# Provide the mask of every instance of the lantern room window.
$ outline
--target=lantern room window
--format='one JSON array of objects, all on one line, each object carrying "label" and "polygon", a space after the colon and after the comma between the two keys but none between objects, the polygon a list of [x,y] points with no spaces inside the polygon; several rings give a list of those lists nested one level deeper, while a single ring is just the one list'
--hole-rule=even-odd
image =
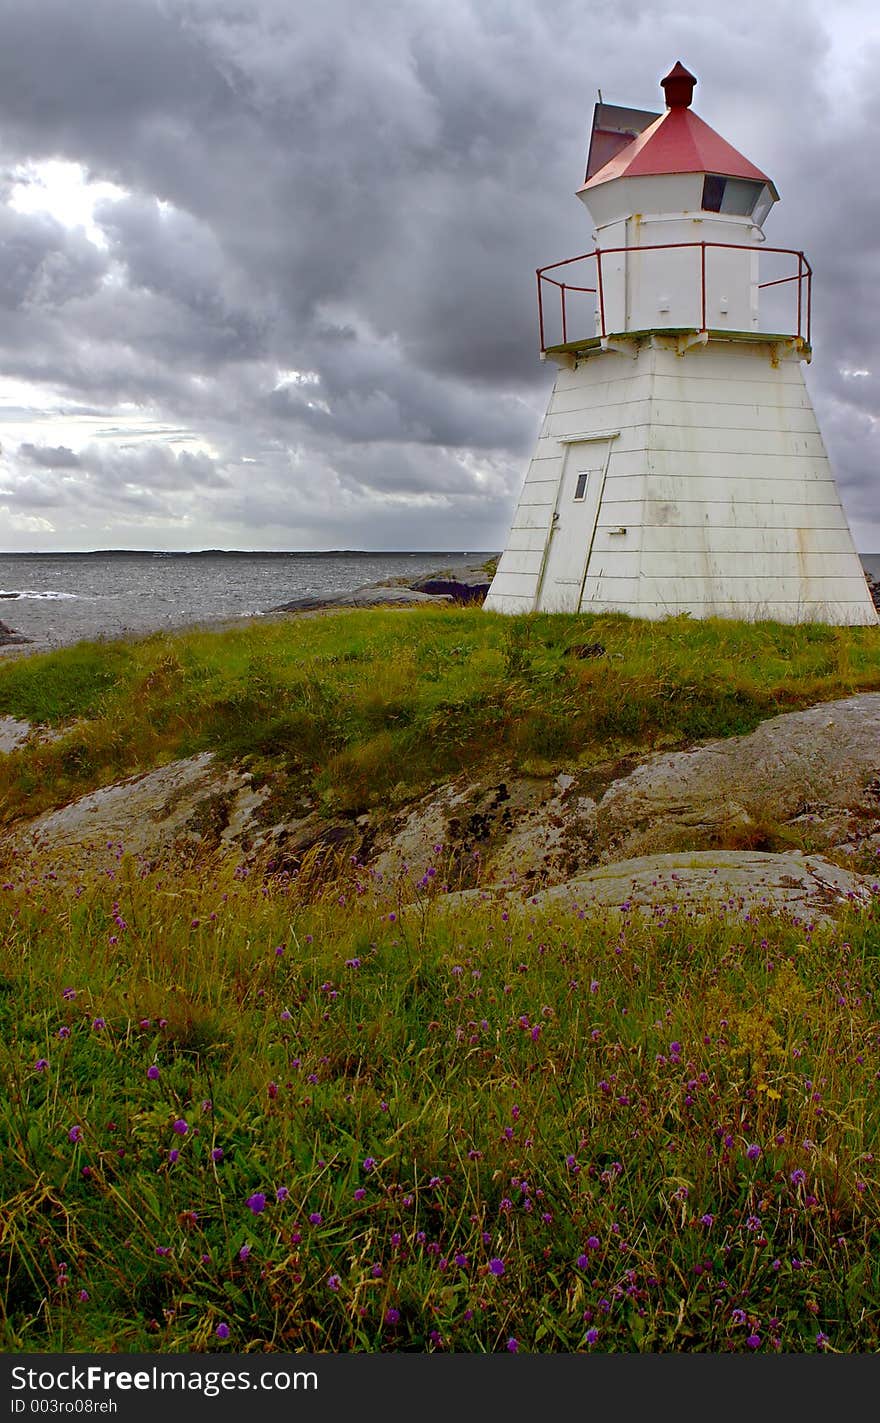
[{"label": "lantern room window", "polygon": [[758,225],[762,223],[772,203],[772,197],[766,184],[754,181],[727,177],[708,173],[703,180],[702,210],[740,216],[750,216]]}]

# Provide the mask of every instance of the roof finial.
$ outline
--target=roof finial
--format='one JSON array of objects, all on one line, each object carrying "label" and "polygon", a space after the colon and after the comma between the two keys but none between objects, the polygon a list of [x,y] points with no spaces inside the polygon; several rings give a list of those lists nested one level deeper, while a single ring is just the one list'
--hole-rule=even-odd
[{"label": "roof finial", "polygon": [[698,80],[682,65],[681,61],[677,61],[666,77],[660,81],[664,91],[667,105],[670,109],[680,107],[687,108],[692,104],[694,86]]}]

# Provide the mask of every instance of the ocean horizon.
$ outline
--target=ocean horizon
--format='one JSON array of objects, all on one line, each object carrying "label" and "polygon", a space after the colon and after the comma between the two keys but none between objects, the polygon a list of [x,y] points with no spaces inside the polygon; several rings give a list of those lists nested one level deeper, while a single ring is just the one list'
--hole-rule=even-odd
[{"label": "ocean horizon", "polygon": [[[374,582],[427,575],[462,559],[479,561],[498,556],[498,550],[389,550],[260,551],[233,549],[202,549],[185,551],[109,549],[101,550],[0,554],[0,620],[41,647],[60,646],[81,640],[143,634],[183,626],[259,616],[298,598],[334,596]],[[880,580],[880,553],[859,555],[870,577]]]},{"label": "ocean horizon", "polygon": [[0,554],[0,620],[39,645],[58,646],[81,640],[140,634],[206,622],[258,616],[294,599],[346,593],[366,584],[427,574],[463,559],[480,560],[496,556],[497,551],[461,550],[393,551],[328,550],[320,552],[201,549],[188,551],[116,550]]}]

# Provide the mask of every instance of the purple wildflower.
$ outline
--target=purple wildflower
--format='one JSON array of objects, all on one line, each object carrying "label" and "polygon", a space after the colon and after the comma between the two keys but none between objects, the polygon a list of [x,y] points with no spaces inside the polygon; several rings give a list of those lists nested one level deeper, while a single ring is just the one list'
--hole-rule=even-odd
[{"label": "purple wildflower", "polygon": [[310,1225],[319,1226],[322,1222],[322,1216],[320,1212],[313,1212],[308,1217]]},{"label": "purple wildflower", "polygon": [[180,1152],[175,1148],[171,1148],[168,1153],[168,1157],[169,1163],[173,1165],[178,1161]]},{"label": "purple wildflower", "polygon": [[750,1161],[755,1162],[761,1157],[761,1147],[756,1144],[751,1144],[747,1146],[746,1155]]},{"label": "purple wildflower", "polygon": [[363,1160],[362,1167],[365,1172],[369,1172],[373,1170],[376,1164],[375,1159],[369,1156]]},{"label": "purple wildflower", "polygon": [[801,1185],[805,1183],[806,1179],[805,1171],[801,1168],[796,1168],[791,1174],[790,1179],[793,1185]]},{"label": "purple wildflower", "polygon": [[189,1129],[188,1123],[184,1119],[180,1118],[174,1121],[173,1126],[173,1131],[180,1136],[185,1135]]},{"label": "purple wildflower", "polygon": [[43,1072],[48,1068],[49,1064],[47,1059],[41,1058],[34,1063],[34,1070],[38,1072]]},{"label": "purple wildflower", "polygon": [[586,1343],[591,1346],[597,1342],[599,1337],[599,1332],[597,1328],[591,1327],[586,1331],[585,1340]]},{"label": "purple wildflower", "polygon": [[160,1075],[160,1069],[156,1064],[152,1064],[148,1067],[146,1075],[148,1079],[154,1081],[158,1079]]},{"label": "purple wildflower", "polygon": [[389,1307],[386,1311],[385,1317],[386,1323],[392,1326],[397,1325],[400,1319],[400,1314],[399,1310],[393,1307]]},{"label": "purple wildflower", "polygon": [[519,1342],[515,1337],[511,1336],[507,1341],[505,1346],[507,1351],[513,1353],[518,1352],[519,1346]]},{"label": "purple wildflower", "polygon": [[70,1141],[75,1143],[81,1141],[83,1136],[81,1125],[75,1125],[68,1130],[68,1137]]},{"label": "purple wildflower", "polygon": [[488,1268],[490,1273],[496,1277],[500,1277],[504,1275],[505,1271],[504,1261],[497,1257],[493,1257],[489,1262]]},{"label": "purple wildflower", "polygon": [[746,1343],[749,1348],[755,1350],[759,1348],[761,1344],[761,1337],[757,1332],[753,1332],[746,1338]]},{"label": "purple wildflower", "polygon": [[334,1293],[339,1290],[341,1282],[339,1275],[333,1274],[327,1279],[327,1287]]},{"label": "purple wildflower", "polygon": [[215,1332],[218,1339],[225,1340],[229,1337],[230,1331],[228,1324],[222,1322],[217,1325],[217,1327]]},{"label": "purple wildflower", "polygon": [[246,1204],[248,1208],[254,1215],[258,1215],[264,1211],[266,1206],[266,1198],[265,1194],[261,1192],[251,1194],[247,1199]]},{"label": "purple wildflower", "polygon": [[282,1186],[276,1189],[276,1201],[282,1202],[288,1198],[289,1194],[289,1190],[286,1186]]},{"label": "purple wildflower", "polygon": [[214,1147],[211,1151],[211,1160],[216,1163],[222,1160],[224,1155],[224,1150],[220,1147]]}]

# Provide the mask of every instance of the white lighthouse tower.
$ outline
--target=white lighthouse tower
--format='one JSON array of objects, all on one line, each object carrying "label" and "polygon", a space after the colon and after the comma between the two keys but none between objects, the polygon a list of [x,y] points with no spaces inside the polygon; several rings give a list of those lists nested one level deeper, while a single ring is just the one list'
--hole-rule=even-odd
[{"label": "white lighthouse tower", "polygon": [[[537,272],[542,355],[560,368],[504,551],[484,607],[498,611],[620,611],[646,619],[679,615],[874,625],[877,619],[803,378],[802,363],[810,359],[811,267],[802,252],[767,247],[761,225],[778,195],[772,181],[691,111],[695,79],[679,62],[662,82],[668,107],[661,116],[599,103],[595,112],[586,180],[578,194],[595,222],[595,250]],[[772,311],[769,324],[759,312],[759,294]]]}]

